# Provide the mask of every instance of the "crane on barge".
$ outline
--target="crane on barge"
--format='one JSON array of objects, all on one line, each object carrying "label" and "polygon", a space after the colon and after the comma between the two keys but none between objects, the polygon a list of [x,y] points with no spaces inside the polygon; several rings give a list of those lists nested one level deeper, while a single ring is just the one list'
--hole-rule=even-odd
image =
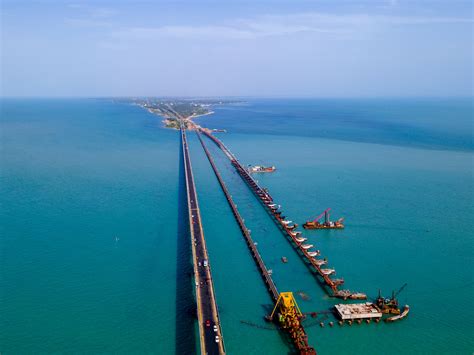
[{"label": "crane on barge", "polygon": [[405,288],[408,284],[406,283],[400,287],[396,292],[392,290],[392,294],[391,298],[386,298],[381,295],[381,292],[379,288],[379,293],[376,302],[377,307],[381,310],[382,313],[387,314],[393,314],[397,315],[401,312],[399,308],[399,305],[397,297]]},{"label": "crane on barge", "polygon": [[[343,229],[344,227],[344,223],[343,225],[344,218],[340,218],[340,219],[334,222],[330,221],[330,216],[329,211],[332,209],[328,208],[316,218],[312,221],[308,221],[302,225],[306,229]],[[324,215],[324,221],[325,222],[321,223],[320,220]]]}]

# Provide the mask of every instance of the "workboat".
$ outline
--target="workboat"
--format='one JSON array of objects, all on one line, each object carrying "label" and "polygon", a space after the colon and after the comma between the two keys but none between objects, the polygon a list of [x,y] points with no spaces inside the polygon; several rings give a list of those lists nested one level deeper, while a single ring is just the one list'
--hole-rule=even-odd
[{"label": "workboat", "polygon": [[316,251],[309,251],[308,254],[309,256],[314,257],[318,256],[320,255],[320,251],[318,250]]},{"label": "workboat", "polygon": [[302,244],[301,247],[306,250],[311,248],[314,246],[311,244]]},{"label": "workboat", "polygon": [[335,269],[321,269],[321,272],[325,275],[330,275],[335,273]]},{"label": "workboat", "polygon": [[367,299],[367,295],[363,293],[359,293],[361,292],[357,293],[352,293],[349,297],[350,299],[359,300],[363,300]]},{"label": "workboat", "polygon": [[274,166],[268,167],[256,165],[257,166],[249,166],[248,170],[250,174],[251,173],[270,173],[275,171],[276,169],[276,167]]},{"label": "workboat", "polygon": [[307,238],[302,237],[298,237],[294,239],[299,243],[301,243],[307,240]]},{"label": "workboat", "polygon": [[386,317],[385,322],[394,322],[402,319],[406,317],[408,317],[407,316],[409,312],[409,306],[407,305],[405,305],[403,310],[401,314],[387,318]]}]

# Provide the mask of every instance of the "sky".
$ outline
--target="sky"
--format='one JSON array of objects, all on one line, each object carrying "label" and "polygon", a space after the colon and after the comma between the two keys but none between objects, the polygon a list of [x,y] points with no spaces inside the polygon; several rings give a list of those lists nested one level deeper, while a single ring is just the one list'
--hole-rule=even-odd
[{"label": "sky", "polygon": [[200,1],[50,0],[1,0],[1,96],[28,97],[173,96],[306,97],[382,97],[473,96],[473,1],[449,0],[320,0]]}]

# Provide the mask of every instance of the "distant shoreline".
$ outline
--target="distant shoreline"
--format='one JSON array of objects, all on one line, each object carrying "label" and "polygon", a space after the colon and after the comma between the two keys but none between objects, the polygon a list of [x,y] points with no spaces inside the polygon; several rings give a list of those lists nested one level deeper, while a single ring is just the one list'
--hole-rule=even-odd
[{"label": "distant shoreline", "polygon": [[190,119],[197,118],[203,116],[211,115],[215,113],[215,111],[209,111],[209,112],[201,114],[194,114],[190,116],[185,118],[186,119]]},{"label": "distant shoreline", "polygon": [[179,129],[182,122],[186,129],[196,129],[200,126],[193,121],[202,116],[208,116],[213,114],[216,112],[212,108],[217,105],[222,105],[240,103],[240,101],[212,100],[171,100],[155,98],[145,99],[131,99],[132,104],[137,105],[146,110],[150,113],[162,117],[163,128]]},{"label": "distant shoreline", "polygon": [[[161,117],[165,119],[161,120],[162,124],[163,122],[163,127],[166,128],[175,129],[179,129],[179,124],[177,123],[177,119],[162,111],[158,111],[151,108],[144,107],[143,105],[139,105],[140,107],[145,108],[146,108],[148,112],[154,115],[160,116]],[[215,111],[209,111],[209,112],[198,114],[193,114],[184,118],[184,121],[192,124],[192,126],[196,126],[196,125],[193,121],[193,119],[198,118],[203,116],[207,116],[211,115],[215,113]]]}]

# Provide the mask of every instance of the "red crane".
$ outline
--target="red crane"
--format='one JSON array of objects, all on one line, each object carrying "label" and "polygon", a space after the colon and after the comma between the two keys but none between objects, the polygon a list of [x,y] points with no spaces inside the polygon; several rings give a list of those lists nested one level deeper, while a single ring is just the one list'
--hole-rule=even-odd
[{"label": "red crane", "polygon": [[329,222],[329,212],[331,209],[332,208],[327,208],[324,212],[320,214],[317,218],[312,221],[314,222],[318,222],[324,215],[325,217],[325,221],[326,223]]}]

